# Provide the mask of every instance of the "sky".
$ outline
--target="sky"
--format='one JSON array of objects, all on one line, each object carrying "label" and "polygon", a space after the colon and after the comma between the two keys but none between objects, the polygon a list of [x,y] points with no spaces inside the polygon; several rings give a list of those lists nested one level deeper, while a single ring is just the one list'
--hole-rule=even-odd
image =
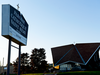
[{"label": "sky", "polygon": [[[17,8],[17,4],[19,4],[19,10],[23,15],[29,25],[27,43],[27,45],[21,47],[21,53],[26,53],[26,51],[30,55],[32,50],[35,48],[44,48],[46,51],[46,59],[48,62],[49,63],[53,63],[51,48],[65,45],[77,43],[100,43],[100,34],[99,36],[100,30],[100,0],[15,0],[0,0],[0,26],[0,32],[1,34],[1,30],[2,22],[1,24],[2,18],[2,4],[9,4],[16,8]],[[7,63],[8,51],[8,45],[9,41],[1,35],[0,36],[0,61],[2,66],[3,60],[4,57],[4,65],[8,64]],[[12,47],[11,48],[11,58],[10,62],[12,63],[18,56],[18,50]],[[12,45],[14,45],[18,47],[18,45],[12,42]]]}]

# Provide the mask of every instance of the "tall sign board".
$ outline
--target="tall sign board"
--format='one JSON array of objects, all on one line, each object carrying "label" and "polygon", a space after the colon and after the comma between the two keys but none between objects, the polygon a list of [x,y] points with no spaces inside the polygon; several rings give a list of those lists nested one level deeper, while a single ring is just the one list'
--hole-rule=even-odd
[{"label": "tall sign board", "polygon": [[[21,13],[16,9],[10,5],[8,4],[4,4],[6,5],[2,5],[2,36],[3,36],[8,39],[9,39],[8,55],[8,61],[7,65],[8,63],[7,68],[7,75],[9,75],[9,72],[10,68],[9,70],[10,66],[10,58],[11,48],[12,44],[11,46],[11,41],[15,42],[15,43],[19,44],[19,49],[18,47],[19,51],[19,55],[18,68],[18,75],[20,75],[20,64],[21,50],[21,45],[26,45],[27,43],[27,39],[28,29],[28,25],[25,19]],[[17,48],[14,46],[13,46],[13,47]]]},{"label": "tall sign board", "polygon": [[10,38],[8,37],[12,37],[12,41],[18,44],[21,43],[21,45],[27,45],[27,40],[28,28],[28,24],[22,14],[16,9],[10,5],[9,4],[6,4],[2,5],[2,36],[3,36],[8,39]]}]

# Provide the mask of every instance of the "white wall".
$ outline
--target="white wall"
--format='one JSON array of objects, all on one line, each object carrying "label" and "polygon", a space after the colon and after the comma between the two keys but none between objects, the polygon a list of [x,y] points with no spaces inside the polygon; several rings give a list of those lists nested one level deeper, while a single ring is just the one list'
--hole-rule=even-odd
[{"label": "white wall", "polygon": [[60,70],[66,70],[64,71],[68,70],[71,70],[72,68],[71,64],[63,64],[61,65],[60,66]]}]

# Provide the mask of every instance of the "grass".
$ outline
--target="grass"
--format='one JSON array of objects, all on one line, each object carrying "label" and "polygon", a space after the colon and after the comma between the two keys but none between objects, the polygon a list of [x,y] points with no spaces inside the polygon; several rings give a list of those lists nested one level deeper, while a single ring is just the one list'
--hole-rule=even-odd
[{"label": "grass", "polygon": [[[43,73],[30,73],[28,74],[20,74],[23,75],[43,75]],[[52,73],[45,73],[48,74],[54,74]]]},{"label": "grass", "polygon": [[43,75],[43,73],[31,73],[29,74],[20,74],[23,75]]},{"label": "grass", "polygon": [[100,75],[100,71],[78,71],[74,72],[68,72],[58,73],[58,75]]},{"label": "grass", "polygon": [[[8,74],[11,75],[18,75],[16,74]],[[1,75],[2,75],[4,74],[0,74]],[[6,75],[5,73],[4,75]]]},{"label": "grass", "polygon": [[[59,73],[56,75],[100,75],[100,71],[77,71],[73,72],[65,72]],[[43,75],[43,73],[30,73],[28,74],[20,74],[23,75]],[[49,74],[51,73],[47,73],[45,74]]]}]

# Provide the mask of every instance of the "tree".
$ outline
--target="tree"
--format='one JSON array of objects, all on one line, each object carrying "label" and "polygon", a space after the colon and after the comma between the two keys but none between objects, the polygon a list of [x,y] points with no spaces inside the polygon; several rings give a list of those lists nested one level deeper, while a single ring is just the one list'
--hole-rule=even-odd
[{"label": "tree", "polygon": [[[20,73],[29,73],[30,71],[29,67],[30,69],[29,62],[29,54],[27,53],[23,53],[21,54],[21,58],[20,63],[21,61],[20,69]],[[13,62],[14,68],[14,72],[17,73],[18,69],[18,59],[20,58],[18,58]]]},{"label": "tree", "polygon": [[47,68],[47,61],[45,60],[46,56],[45,57],[46,52],[45,54],[45,49],[42,48],[38,49],[36,48],[32,50],[32,53],[30,57],[31,61],[30,62],[32,72],[44,72]]},{"label": "tree", "polygon": [[[10,61],[10,66],[12,66],[13,65]],[[5,65],[8,66],[8,64]]]}]

